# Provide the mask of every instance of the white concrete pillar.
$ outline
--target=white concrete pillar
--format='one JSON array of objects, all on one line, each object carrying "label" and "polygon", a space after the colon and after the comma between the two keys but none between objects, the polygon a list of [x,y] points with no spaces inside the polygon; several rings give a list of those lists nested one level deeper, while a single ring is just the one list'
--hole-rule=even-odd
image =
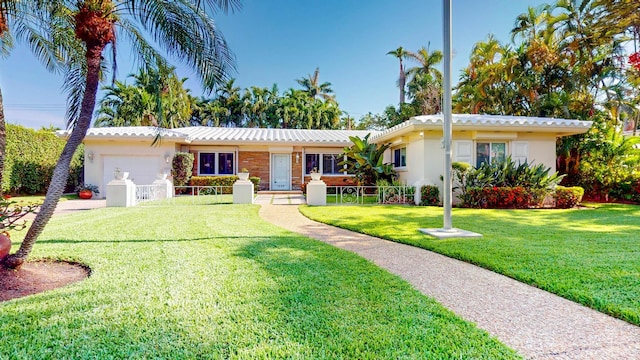
[{"label": "white concrete pillar", "polygon": [[166,178],[166,174],[162,174],[151,184],[158,188],[158,192],[157,197],[159,199],[166,199],[170,198],[174,196],[173,185],[171,181]]},{"label": "white concrete pillar", "polygon": [[130,180],[125,178],[123,179],[110,181],[107,185],[106,200],[106,207],[130,207],[136,205],[136,185]]},{"label": "white concrete pillar", "polygon": [[254,185],[251,181],[247,180],[237,180],[233,185],[233,204],[252,204],[254,200]]},{"label": "white concrete pillar", "polygon": [[327,190],[327,186],[325,182],[321,180],[312,180],[306,185],[307,199],[307,204],[310,205],[321,206],[325,206],[326,204]]}]

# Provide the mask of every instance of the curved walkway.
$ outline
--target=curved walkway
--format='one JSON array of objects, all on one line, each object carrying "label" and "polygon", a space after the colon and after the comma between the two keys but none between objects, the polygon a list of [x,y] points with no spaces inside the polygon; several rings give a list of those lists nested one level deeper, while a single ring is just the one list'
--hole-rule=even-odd
[{"label": "curved walkway", "polygon": [[406,280],[422,293],[435,299],[466,320],[473,322],[528,359],[640,359],[640,328],[552,294],[479,267],[421,249],[357,233],[312,221],[299,213],[297,205],[276,205],[268,201],[258,201],[262,218],[281,227],[356,253]]}]

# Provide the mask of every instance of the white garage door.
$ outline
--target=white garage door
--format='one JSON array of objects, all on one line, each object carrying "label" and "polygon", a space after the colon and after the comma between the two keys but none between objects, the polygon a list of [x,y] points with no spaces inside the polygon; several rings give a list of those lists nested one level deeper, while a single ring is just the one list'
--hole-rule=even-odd
[{"label": "white garage door", "polygon": [[106,196],[106,186],[110,181],[114,179],[114,172],[117,167],[123,172],[129,172],[129,177],[136,185],[149,185],[157,178],[157,174],[161,172],[160,158],[156,156],[105,156],[104,159],[103,185],[103,189],[100,189],[101,195]]}]

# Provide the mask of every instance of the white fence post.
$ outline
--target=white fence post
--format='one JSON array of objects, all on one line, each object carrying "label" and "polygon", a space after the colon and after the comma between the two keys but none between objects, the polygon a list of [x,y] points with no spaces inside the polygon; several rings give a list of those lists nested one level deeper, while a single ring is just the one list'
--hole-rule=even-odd
[{"label": "white fence post", "polygon": [[126,178],[112,180],[107,184],[106,201],[106,207],[130,207],[136,205],[136,187],[133,182],[125,177]]},{"label": "white fence post", "polygon": [[322,206],[326,205],[327,191],[327,186],[325,182],[321,180],[312,180],[306,185],[307,197],[307,204],[310,205]]},{"label": "white fence post", "polygon": [[151,184],[158,188],[157,198],[153,200],[162,199],[166,199],[170,198],[174,196],[173,185],[171,181],[166,178],[166,174],[160,174],[156,180]]},{"label": "white fence post", "polygon": [[254,184],[249,180],[237,180],[233,185],[233,204],[252,204],[254,201]]}]

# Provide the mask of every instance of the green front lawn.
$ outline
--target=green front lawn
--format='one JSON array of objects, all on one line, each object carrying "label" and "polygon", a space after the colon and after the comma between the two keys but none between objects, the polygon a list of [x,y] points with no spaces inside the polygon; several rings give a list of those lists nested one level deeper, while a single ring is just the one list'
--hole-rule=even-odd
[{"label": "green front lawn", "polygon": [[482,233],[483,238],[438,240],[418,232],[419,228],[442,227],[443,208],[433,207],[381,206],[370,207],[346,206],[316,207],[302,207],[301,211],[312,219],[379,237],[412,245],[431,250],[484,267],[538,287],[640,326],[640,206],[609,204],[583,210],[497,210],[453,209],[453,223],[455,227]]},{"label": "green front lawn", "polygon": [[226,358],[365,359],[369,358],[482,359],[518,358],[513,351],[412,288],[408,283],[353,254],[284,230],[261,220],[255,205],[180,205],[181,200],[174,205],[101,209],[54,218],[34,247],[34,257],[50,257],[78,260],[90,266],[94,273],[89,279],[60,289],[0,304],[0,357],[24,359],[91,358]]}]

